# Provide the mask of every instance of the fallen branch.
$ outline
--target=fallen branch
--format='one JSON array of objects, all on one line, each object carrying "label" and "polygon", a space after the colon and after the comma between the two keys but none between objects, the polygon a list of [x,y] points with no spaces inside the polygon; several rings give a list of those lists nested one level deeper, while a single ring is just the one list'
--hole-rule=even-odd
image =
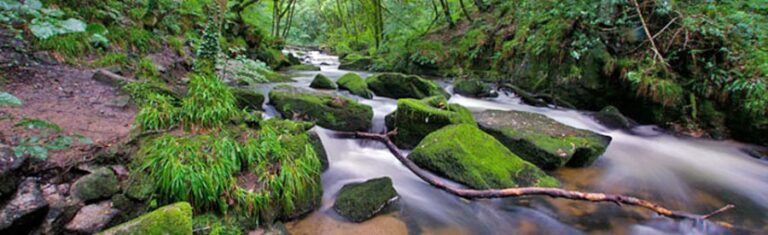
[{"label": "fallen branch", "polygon": [[396,135],[397,130],[385,134],[381,134],[361,132],[340,132],[338,135],[374,140],[384,143],[390,151],[403,165],[420,178],[435,187],[460,197],[468,199],[485,198],[498,198],[515,197],[531,195],[540,195],[573,200],[578,200],[596,202],[613,202],[620,206],[627,205],[636,206],[650,210],[667,217],[681,219],[689,219],[702,220],[707,219],[733,208],[734,206],[729,204],[713,212],[704,215],[700,215],[679,211],[674,211],[652,202],[634,197],[622,195],[599,193],[573,191],[557,188],[528,187],[482,190],[454,188],[443,182],[439,179],[431,176],[422,171],[418,166],[403,155],[391,140],[390,137]]}]

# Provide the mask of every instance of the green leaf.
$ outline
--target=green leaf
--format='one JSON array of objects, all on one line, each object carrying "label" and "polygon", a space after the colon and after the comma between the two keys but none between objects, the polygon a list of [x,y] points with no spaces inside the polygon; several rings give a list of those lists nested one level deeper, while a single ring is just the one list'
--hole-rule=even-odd
[{"label": "green leaf", "polygon": [[21,106],[22,104],[21,100],[14,96],[9,93],[5,92],[0,92],[0,106]]},{"label": "green leaf", "polygon": [[43,120],[39,119],[26,119],[26,118],[16,124],[15,126],[18,127],[24,127],[28,129],[48,129],[56,132],[60,132],[63,130],[57,124]]},{"label": "green leaf", "polygon": [[27,151],[31,156],[44,160],[48,158],[48,150],[44,148],[41,146],[30,146],[27,150]]},{"label": "green leaf", "polygon": [[93,140],[85,136],[77,134],[78,135],[74,135],[71,137],[74,137],[80,144],[89,145],[93,144]]},{"label": "green leaf", "polygon": [[72,144],[73,143],[72,139],[68,136],[60,136],[46,144],[46,148],[53,150],[61,150],[69,148]]}]

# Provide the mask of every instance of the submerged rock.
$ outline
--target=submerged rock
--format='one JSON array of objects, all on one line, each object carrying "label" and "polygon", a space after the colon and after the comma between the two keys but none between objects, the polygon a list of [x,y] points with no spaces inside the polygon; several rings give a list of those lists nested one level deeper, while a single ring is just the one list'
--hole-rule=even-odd
[{"label": "submerged rock", "polygon": [[0,234],[26,234],[44,220],[48,210],[49,206],[43,195],[39,185],[34,179],[28,178],[23,181],[13,197],[0,211]]},{"label": "submerged rock", "polygon": [[391,202],[395,200],[398,196],[392,184],[392,180],[388,177],[382,177],[368,180],[364,182],[348,184],[342,187],[336,200],[333,207],[336,212],[353,222],[361,222],[371,218],[387,206]]},{"label": "submerged rock", "polygon": [[88,201],[110,197],[119,191],[119,182],[117,177],[112,170],[106,167],[102,167],[95,170],[90,174],[82,177],[75,182],[72,186],[72,194],[77,198],[84,201]]},{"label": "submerged rock", "polygon": [[133,235],[156,234],[192,234],[192,209],[189,203],[185,202],[179,202],[174,204],[168,205],[129,221],[111,228],[100,233],[106,235]]},{"label": "submerged rock", "polygon": [[335,90],[336,88],[336,84],[330,79],[324,75],[322,74],[317,74],[314,78],[310,85],[311,88],[320,89],[331,89]]},{"label": "submerged rock", "polygon": [[508,111],[488,110],[475,116],[480,127],[485,131],[492,135],[511,150],[522,158],[544,169],[549,170],[564,166],[579,167],[591,165],[606,149],[612,138],[584,130],[575,128],[565,125],[540,114],[515,111]]},{"label": "submerged rock", "polygon": [[612,106],[607,106],[595,114],[595,118],[601,123],[605,125],[610,128],[619,129],[627,129],[631,128],[636,125],[632,120],[624,116],[616,107]]},{"label": "submerged rock", "polygon": [[321,71],[321,68],[317,66],[310,64],[298,64],[300,65],[295,65],[288,67],[288,70],[297,71]]},{"label": "submerged rock", "polygon": [[559,185],[558,181],[545,173],[534,165],[522,159],[510,151],[498,141],[472,124],[461,124],[448,126],[430,134],[422,140],[409,156],[418,166],[455,181],[459,182],[476,189],[496,189],[514,187],[538,186],[545,187],[555,187]]},{"label": "submerged rock", "polygon": [[316,122],[317,125],[327,128],[340,131],[364,131],[370,128],[372,124],[373,111],[371,107],[366,105],[360,104],[356,101],[339,95],[334,93],[327,93],[311,91],[286,85],[282,85],[274,88],[269,94],[270,102],[286,118],[306,120]]},{"label": "submerged rock", "polygon": [[236,100],[237,107],[241,110],[255,111],[262,110],[262,106],[265,99],[264,95],[252,90],[245,89],[241,88],[232,88],[231,90]]},{"label": "submerged rock", "polygon": [[352,73],[347,73],[337,80],[338,87],[342,89],[349,90],[351,94],[359,96],[368,99],[373,99],[373,92],[369,89],[367,84],[358,74]]},{"label": "submerged rock", "polygon": [[491,86],[482,82],[478,80],[459,80],[454,83],[454,87],[453,89],[456,94],[458,94],[469,97],[483,98],[488,97],[496,97],[499,95],[491,87]]},{"label": "submerged rock", "polygon": [[396,99],[405,98],[413,98],[420,99],[433,96],[443,96],[450,99],[450,95],[446,92],[436,83],[432,81],[424,79],[418,76],[412,75],[406,75],[398,73],[381,73],[368,78],[366,82],[369,88],[377,95]]},{"label": "submerged rock", "polygon": [[119,210],[113,208],[111,201],[104,201],[100,203],[88,205],[80,209],[72,220],[66,225],[66,229],[73,232],[86,233],[91,234],[101,230],[105,225],[111,221],[113,217],[119,213]]},{"label": "submerged rock", "polygon": [[341,59],[339,69],[345,70],[362,71],[366,71],[371,69],[371,65],[373,64],[373,60],[369,57],[356,54],[350,54]]},{"label": "submerged rock", "polygon": [[412,148],[428,134],[441,128],[447,125],[464,123],[475,124],[475,121],[470,111],[462,106],[457,104],[448,104],[448,102],[443,96],[436,96],[420,100],[412,99],[402,99],[398,100],[397,110],[389,114],[384,118],[388,129],[393,130],[397,128],[398,134],[393,137],[393,142],[401,148]]}]

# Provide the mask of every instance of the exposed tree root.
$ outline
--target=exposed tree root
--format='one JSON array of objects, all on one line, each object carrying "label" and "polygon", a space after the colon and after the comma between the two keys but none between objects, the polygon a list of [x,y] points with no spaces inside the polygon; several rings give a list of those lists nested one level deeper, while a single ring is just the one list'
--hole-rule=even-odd
[{"label": "exposed tree root", "polygon": [[680,211],[674,211],[652,202],[634,197],[622,195],[599,193],[573,191],[556,188],[530,187],[482,190],[454,188],[438,179],[427,174],[414,163],[405,157],[399,150],[391,140],[390,136],[397,135],[397,130],[385,134],[381,134],[362,132],[338,132],[339,136],[352,137],[375,140],[384,143],[393,155],[412,172],[420,178],[435,187],[460,197],[468,199],[485,198],[498,198],[515,197],[531,195],[540,195],[558,198],[596,202],[613,202],[620,206],[629,205],[644,208],[655,212],[663,216],[679,219],[685,219],[704,220],[733,208],[735,206],[730,204],[708,214],[701,215]]}]

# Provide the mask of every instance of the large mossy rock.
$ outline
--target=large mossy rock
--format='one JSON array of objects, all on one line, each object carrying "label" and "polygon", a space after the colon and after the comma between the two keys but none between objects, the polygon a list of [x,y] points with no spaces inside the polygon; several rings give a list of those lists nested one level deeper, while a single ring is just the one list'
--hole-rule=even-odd
[{"label": "large mossy rock", "polygon": [[347,73],[337,80],[338,87],[342,89],[348,90],[351,94],[359,96],[368,99],[373,99],[373,92],[369,89],[367,84],[358,74],[354,73]]},{"label": "large mossy rock", "polygon": [[374,60],[369,57],[357,54],[350,54],[341,59],[339,69],[346,70],[361,71],[365,71],[370,70]]},{"label": "large mossy rock", "polygon": [[388,129],[392,130],[397,129],[398,134],[392,138],[395,144],[402,148],[411,148],[415,147],[417,143],[430,133],[448,125],[466,123],[475,125],[475,120],[471,112],[467,109],[457,104],[449,104],[445,98],[441,96],[436,96],[420,100],[412,99],[400,99],[397,103],[397,110],[385,116],[385,122]]},{"label": "large mossy rock", "polygon": [[82,177],[75,182],[72,186],[72,194],[79,199],[85,201],[90,201],[110,197],[119,191],[119,182],[117,177],[114,173],[114,171],[106,167],[102,167],[95,170],[90,174]]},{"label": "large mossy rock", "polygon": [[450,125],[430,134],[422,140],[409,156],[418,166],[476,189],[497,189],[501,188],[534,186],[549,187],[557,187],[559,182],[545,173],[534,165],[522,159],[508,149],[493,137],[471,124],[460,124],[458,125]]},{"label": "large mossy rock", "polygon": [[281,114],[288,118],[305,120],[314,122],[318,125],[326,128],[341,131],[367,131],[372,125],[373,111],[371,107],[366,105],[360,104],[356,101],[339,95],[334,93],[328,93],[311,91],[286,85],[281,85],[273,89],[269,94],[270,101]]},{"label": "large mossy rock", "polygon": [[314,78],[310,85],[311,88],[320,89],[331,89],[335,90],[337,88],[335,83],[329,78],[322,74],[317,74]]},{"label": "large mossy rock", "polygon": [[512,151],[524,159],[544,169],[549,170],[564,166],[579,167],[591,165],[604,152],[611,141],[610,137],[601,135],[585,130],[578,129],[565,125],[540,114],[515,111],[506,111],[490,110],[475,115],[479,125],[484,130],[495,137]]},{"label": "large mossy rock", "polygon": [[192,234],[192,209],[189,203],[185,202],[181,202],[168,205],[129,221],[111,228],[100,233],[106,235],[134,235],[157,234]]},{"label": "large mossy rock", "polygon": [[375,94],[380,96],[398,99],[403,98],[410,98],[421,99],[433,96],[443,96],[450,99],[450,95],[446,92],[436,83],[432,81],[424,79],[418,76],[412,75],[407,75],[396,73],[381,73],[368,78],[366,81],[368,88],[372,90]]},{"label": "large mossy rock", "polygon": [[623,115],[619,110],[619,109],[613,106],[607,106],[595,114],[595,118],[601,123],[605,125],[609,128],[620,129],[627,129],[632,128],[635,124],[635,122]]},{"label": "large mossy rock", "polygon": [[361,183],[355,183],[344,185],[340,191],[335,203],[333,207],[336,212],[353,222],[361,222],[371,218],[387,206],[390,202],[395,200],[399,196],[393,187],[392,180],[388,177],[382,177],[368,180]]},{"label": "large mossy rock", "polygon": [[499,95],[491,87],[491,86],[482,82],[478,80],[459,80],[454,83],[454,87],[453,89],[456,94],[458,94],[469,97],[485,98],[486,97],[496,97]]},{"label": "large mossy rock", "polygon": [[232,88],[231,90],[236,100],[237,107],[241,110],[248,110],[253,111],[262,110],[262,106],[265,100],[264,95],[252,90],[245,89],[241,88]]}]

